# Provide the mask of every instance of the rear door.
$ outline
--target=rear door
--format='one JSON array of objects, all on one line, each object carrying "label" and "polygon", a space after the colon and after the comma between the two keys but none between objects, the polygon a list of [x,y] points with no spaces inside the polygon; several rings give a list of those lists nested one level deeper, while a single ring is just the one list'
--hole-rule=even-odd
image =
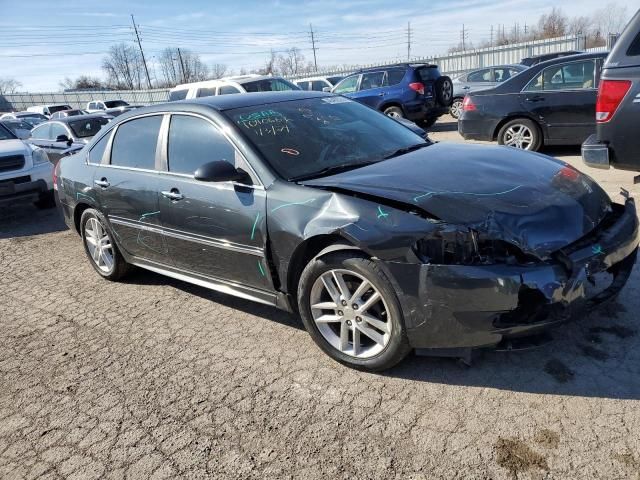
[{"label": "rear door", "polygon": [[[266,241],[265,190],[246,161],[222,131],[212,120],[193,114],[172,114],[167,135],[165,169],[158,184],[160,217],[169,252],[176,268],[217,280],[240,283],[246,287],[273,291],[265,255]],[[249,174],[246,182],[203,182],[194,179],[194,173],[202,164],[219,160],[228,161]]]},{"label": "rear door", "polygon": [[[96,169],[94,176],[94,184],[102,211],[109,221],[120,245],[131,255],[160,264],[170,263],[160,226],[158,202],[158,161],[157,157],[159,133],[163,118],[162,114],[154,114],[135,118],[118,125],[111,136],[110,144],[99,146],[108,150],[102,162]],[[101,144],[101,140],[94,148]]]},{"label": "rear door", "polygon": [[363,73],[361,79],[358,90],[351,97],[356,100],[373,108],[377,108],[383,102],[386,95],[386,71],[376,71]]},{"label": "rear door", "polygon": [[560,63],[545,68],[529,82],[520,95],[520,100],[524,110],[529,112],[537,121],[546,127],[547,133],[546,141],[551,143],[580,145],[595,129],[595,106],[597,94],[597,67],[599,63],[594,58]]}]

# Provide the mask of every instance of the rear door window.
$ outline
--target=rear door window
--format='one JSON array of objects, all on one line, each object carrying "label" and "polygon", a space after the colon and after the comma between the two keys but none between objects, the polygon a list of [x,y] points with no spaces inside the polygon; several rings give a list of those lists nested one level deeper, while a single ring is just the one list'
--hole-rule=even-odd
[{"label": "rear door window", "polygon": [[219,95],[235,94],[242,93],[236,87],[229,85],[225,85],[220,87],[219,91]]},{"label": "rear door window", "polygon": [[110,134],[106,134],[93,146],[89,153],[88,159],[89,163],[97,164],[101,164],[110,136]]},{"label": "rear door window", "polygon": [[372,72],[370,73],[363,73],[360,85],[360,90],[364,90],[378,88],[382,87],[384,83],[385,72]]},{"label": "rear door window", "polygon": [[169,99],[169,101],[175,101],[187,99],[186,98],[188,92],[188,88],[183,90],[177,90],[170,92]]},{"label": "rear door window", "polygon": [[199,88],[197,92],[196,97],[200,98],[202,97],[215,96],[216,92],[216,88],[214,87],[210,87],[212,88]]},{"label": "rear door window", "polygon": [[389,86],[397,85],[397,84],[401,83],[405,75],[405,70],[394,69],[392,70],[388,70],[387,73],[387,82]]},{"label": "rear door window", "polygon": [[546,68],[538,75],[532,79],[525,88],[525,91],[540,91],[571,90],[592,89],[596,88],[595,77],[595,60],[587,60],[580,62],[576,62],[554,65]]},{"label": "rear door window", "polygon": [[158,136],[162,119],[162,115],[155,115],[136,119],[129,121],[118,126],[113,142],[111,154],[111,164],[126,167],[152,170],[155,169],[156,148],[158,141]]},{"label": "rear door window", "polygon": [[470,73],[467,78],[467,82],[492,82],[493,80],[491,69],[484,69],[474,72]]}]

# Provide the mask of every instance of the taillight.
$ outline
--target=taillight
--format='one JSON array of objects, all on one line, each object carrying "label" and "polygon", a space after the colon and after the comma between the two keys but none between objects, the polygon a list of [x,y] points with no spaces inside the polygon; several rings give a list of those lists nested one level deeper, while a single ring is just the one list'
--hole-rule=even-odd
[{"label": "taillight", "polygon": [[620,104],[632,85],[632,82],[627,80],[601,80],[599,87],[596,105],[596,122],[601,123],[608,122],[614,115]]},{"label": "taillight", "polygon": [[409,84],[409,87],[413,90],[422,95],[424,95],[424,84],[420,82],[414,82]]},{"label": "taillight", "polygon": [[466,96],[463,101],[463,111],[476,111],[477,107],[471,98],[472,97]]},{"label": "taillight", "polygon": [[57,180],[58,176],[58,170],[60,163],[61,160],[59,160],[53,170],[53,188],[54,190],[58,190]]}]

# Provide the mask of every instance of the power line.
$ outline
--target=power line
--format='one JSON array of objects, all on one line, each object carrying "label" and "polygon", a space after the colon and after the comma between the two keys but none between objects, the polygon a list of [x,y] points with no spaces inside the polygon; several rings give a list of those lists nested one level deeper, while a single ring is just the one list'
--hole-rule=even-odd
[{"label": "power line", "polygon": [[136,26],[133,14],[131,14],[131,17],[133,26],[137,40],[138,45],[140,49],[142,59],[146,74],[148,84],[148,88],[151,89],[152,87],[148,69],[143,49],[142,48],[140,38],[138,32],[137,26]]}]

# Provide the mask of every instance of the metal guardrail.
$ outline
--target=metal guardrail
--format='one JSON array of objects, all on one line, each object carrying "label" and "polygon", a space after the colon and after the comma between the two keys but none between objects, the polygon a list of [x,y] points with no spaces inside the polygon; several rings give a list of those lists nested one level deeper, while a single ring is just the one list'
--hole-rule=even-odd
[{"label": "metal guardrail", "polygon": [[[519,63],[522,58],[543,54],[569,50],[585,50],[586,40],[584,36],[565,36],[556,38],[530,41],[509,45],[464,51],[441,56],[427,57],[413,57],[408,62],[438,64],[442,73],[452,76],[477,68],[501,64]],[[122,99],[131,104],[149,104],[162,103],[168,101],[169,89],[154,89],[152,90],[120,90],[49,93],[20,93],[0,95],[0,112],[25,110],[30,106],[40,105],[67,104],[75,108],[85,108],[87,103],[93,100],[111,100]],[[394,64],[408,61],[402,58],[391,61],[366,65],[362,64],[342,67],[339,69],[323,70],[310,74],[291,76],[286,77],[294,80],[308,76],[316,76],[345,75],[361,69]]]}]

